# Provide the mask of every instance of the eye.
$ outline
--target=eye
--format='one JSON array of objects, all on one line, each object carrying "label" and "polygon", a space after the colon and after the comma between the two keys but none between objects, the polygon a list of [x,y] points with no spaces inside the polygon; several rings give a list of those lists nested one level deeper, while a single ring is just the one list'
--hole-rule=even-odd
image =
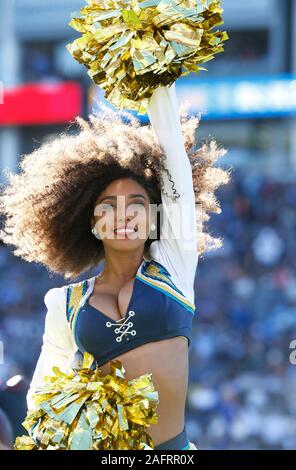
[{"label": "eye", "polygon": [[130,205],[138,205],[145,206],[145,203],[142,201],[136,201],[138,202],[134,202]]},{"label": "eye", "polygon": [[114,210],[114,206],[111,205],[113,204],[109,204],[105,203],[107,204],[102,203],[97,206],[97,211],[99,212],[111,210]]}]

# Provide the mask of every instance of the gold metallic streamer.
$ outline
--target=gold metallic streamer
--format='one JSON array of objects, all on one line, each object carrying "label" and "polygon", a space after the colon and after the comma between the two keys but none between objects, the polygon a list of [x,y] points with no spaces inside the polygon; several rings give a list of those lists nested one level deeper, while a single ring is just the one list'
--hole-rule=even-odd
[{"label": "gold metallic streamer", "polygon": [[94,359],[91,354],[84,353],[82,368],[71,371],[69,375],[62,372],[57,367],[53,368],[54,375],[44,377],[44,384],[32,397],[37,408],[28,411],[26,418],[22,424],[28,433],[28,437],[24,435],[16,438],[14,445],[15,450],[144,450],[154,449],[153,441],[145,429],[159,420],[156,411],[159,400],[158,393],[155,389],[151,379],[152,373],[148,373],[129,381],[125,380],[125,369],[119,360],[110,361],[110,374],[104,376],[99,368],[90,369]]},{"label": "gold metallic streamer", "polygon": [[146,114],[149,100],[155,88],[172,84],[179,77],[206,69],[200,65],[213,59],[214,55],[223,51],[224,43],[228,38],[227,31],[211,30],[224,23],[222,16],[223,11],[220,0],[149,0],[145,1],[131,0],[87,0],[88,5],[82,8],[68,24],[82,35],[66,46],[71,55],[88,69],[88,74],[95,83],[105,90],[105,98],[117,108],[135,110],[140,114]]}]

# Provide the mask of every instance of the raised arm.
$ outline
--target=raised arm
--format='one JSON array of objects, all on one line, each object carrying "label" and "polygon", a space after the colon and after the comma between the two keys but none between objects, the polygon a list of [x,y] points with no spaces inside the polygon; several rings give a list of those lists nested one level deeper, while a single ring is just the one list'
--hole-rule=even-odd
[{"label": "raised arm", "polygon": [[69,369],[71,364],[73,347],[71,336],[71,331],[66,320],[65,305],[65,296],[62,288],[52,288],[44,295],[44,301],[47,308],[47,313],[45,319],[45,325],[43,338],[43,342],[40,355],[33,375],[29,390],[26,397],[28,410],[36,408],[32,396],[41,384],[42,385],[44,376],[49,375],[53,375],[52,367],[57,366],[66,373]]},{"label": "raised arm", "polygon": [[[165,154],[165,166],[170,174],[165,171],[162,176],[163,182],[162,196],[163,222],[163,228],[160,240],[152,243],[151,248],[151,254],[160,260],[183,284],[193,288],[194,278],[198,260],[196,226],[196,213],[191,164],[185,149],[175,87],[175,82],[174,85],[157,88],[150,99],[148,109],[148,115],[157,139]],[[181,195],[174,201],[175,193]],[[173,187],[170,178],[173,182]]]}]

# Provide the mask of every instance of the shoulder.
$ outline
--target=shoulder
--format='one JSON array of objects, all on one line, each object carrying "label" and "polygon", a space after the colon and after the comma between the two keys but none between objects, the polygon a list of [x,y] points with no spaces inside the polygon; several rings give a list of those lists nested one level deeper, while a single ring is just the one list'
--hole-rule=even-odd
[{"label": "shoulder", "polygon": [[155,258],[151,255],[150,260],[146,260],[141,266],[138,275],[143,281],[158,288],[166,294],[187,306],[190,310],[195,311],[195,298],[193,283],[184,282],[176,273],[172,266],[168,263],[164,262],[164,259],[159,257]]},{"label": "shoulder", "polygon": [[190,293],[191,297],[194,295],[194,285],[196,269],[198,262],[198,255],[196,251],[190,252],[190,257],[188,256],[187,262],[181,263],[180,264],[178,256],[173,256],[165,249],[160,241],[156,240],[151,244],[150,248],[151,258],[155,261],[163,266],[169,274],[171,278],[175,281],[178,286],[182,287],[186,292]]},{"label": "shoulder", "polygon": [[57,287],[52,288],[47,291],[44,296],[44,301],[47,307],[54,305],[64,309],[66,311],[70,299],[75,295],[76,299],[80,294],[83,295],[92,283],[95,277],[90,278],[84,279],[80,281],[67,284]]},{"label": "shoulder", "polygon": [[57,329],[64,332],[68,329],[66,319],[66,290],[67,286],[63,286],[61,287],[55,287],[50,289],[45,293],[44,297],[44,301],[47,311],[45,321],[47,331],[51,332],[56,332]]},{"label": "shoulder", "polygon": [[89,278],[81,281],[63,285],[59,287],[50,288],[44,295],[44,302],[47,308],[46,320],[46,327],[47,335],[51,338],[51,342],[56,341],[60,341],[60,344],[67,344],[67,348],[72,350],[75,346],[72,331],[72,322],[79,309],[79,307],[86,291],[92,282],[93,278]]},{"label": "shoulder", "polygon": [[61,287],[55,287],[50,289],[46,292],[44,296],[44,300],[45,304],[48,308],[53,305],[57,306],[62,307],[65,302],[66,296],[66,290],[67,286],[63,286]]},{"label": "shoulder", "polygon": [[64,297],[64,310],[67,321],[72,326],[73,320],[83,305],[93,286],[95,280],[95,276],[87,278],[77,282],[72,283],[66,286],[62,286],[63,293]]}]

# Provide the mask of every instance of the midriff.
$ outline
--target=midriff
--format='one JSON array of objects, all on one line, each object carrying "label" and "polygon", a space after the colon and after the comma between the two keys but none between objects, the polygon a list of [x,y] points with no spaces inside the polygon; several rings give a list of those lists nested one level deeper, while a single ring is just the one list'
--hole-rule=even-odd
[{"label": "midriff", "polygon": [[[174,437],[184,430],[184,416],[188,383],[188,339],[183,336],[176,337],[147,343],[114,358],[112,360],[118,359],[122,364],[125,370],[125,379],[130,380],[147,373],[152,373],[151,379],[159,395],[159,403],[156,410],[158,418],[158,423],[150,425],[145,431],[151,436],[155,447],[160,444]],[[99,367],[104,375],[110,373],[110,360]]]}]

